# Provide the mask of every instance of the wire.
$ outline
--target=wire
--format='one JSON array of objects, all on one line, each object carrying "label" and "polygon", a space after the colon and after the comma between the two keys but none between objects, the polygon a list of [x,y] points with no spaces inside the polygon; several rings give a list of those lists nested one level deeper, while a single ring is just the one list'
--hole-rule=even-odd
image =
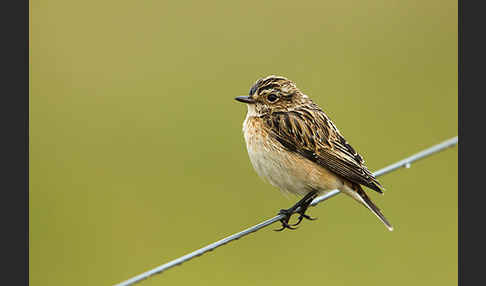
[{"label": "wire", "polygon": [[[115,285],[116,286],[127,286],[141,281],[151,276],[162,272],[168,269],[215,249],[232,241],[257,231],[278,221],[284,217],[283,215],[279,215],[237,233],[222,239],[174,260],[162,265]],[[455,137],[433,146],[413,155],[379,170],[373,173],[375,177],[378,177],[403,167],[409,168],[412,163],[426,157],[450,147],[454,146],[458,144],[458,136]],[[333,190],[313,200],[310,206],[314,206],[340,193],[338,190]]]}]

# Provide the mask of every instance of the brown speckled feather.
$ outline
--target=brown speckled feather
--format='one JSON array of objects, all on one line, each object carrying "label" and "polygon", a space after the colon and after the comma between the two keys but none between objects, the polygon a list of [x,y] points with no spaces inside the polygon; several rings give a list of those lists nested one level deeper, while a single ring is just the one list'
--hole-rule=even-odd
[{"label": "brown speckled feather", "polygon": [[346,141],[332,122],[322,110],[316,105],[312,103],[310,105],[300,106],[289,111],[281,111],[263,115],[262,118],[267,128],[271,130],[270,134],[288,150],[297,153],[310,160],[322,166],[344,178],[352,182],[366,186],[382,194],[382,188],[380,184],[364,164],[364,160]]}]

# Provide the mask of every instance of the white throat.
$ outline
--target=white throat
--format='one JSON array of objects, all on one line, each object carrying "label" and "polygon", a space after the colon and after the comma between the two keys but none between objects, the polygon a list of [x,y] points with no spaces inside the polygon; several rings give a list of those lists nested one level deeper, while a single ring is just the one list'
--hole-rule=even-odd
[{"label": "white throat", "polygon": [[257,113],[255,104],[247,104],[248,111],[247,113],[247,117],[252,117],[259,116],[259,114]]}]

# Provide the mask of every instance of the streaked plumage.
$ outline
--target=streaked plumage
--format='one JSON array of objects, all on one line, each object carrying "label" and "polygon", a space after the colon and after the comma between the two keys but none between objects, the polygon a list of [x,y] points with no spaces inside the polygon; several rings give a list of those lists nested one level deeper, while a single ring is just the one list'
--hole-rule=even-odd
[{"label": "streaked plumage", "polygon": [[329,117],[306,95],[301,92],[292,81],[280,76],[270,76],[258,80],[251,88],[248,97],[240,97],[236,99],[247,103],[248,113],[243,125],[243,131],[251,163],[258,174],[270,183],[283,191],[303,196],[312,192],[319,194],[335,189],[339,190],[349,195],[372,211],[392,231],[391,226],[379,210],[371,201],[361,187],[363,185],[381,193],[383,188],[364,164],[364,160],[344,138]]}]

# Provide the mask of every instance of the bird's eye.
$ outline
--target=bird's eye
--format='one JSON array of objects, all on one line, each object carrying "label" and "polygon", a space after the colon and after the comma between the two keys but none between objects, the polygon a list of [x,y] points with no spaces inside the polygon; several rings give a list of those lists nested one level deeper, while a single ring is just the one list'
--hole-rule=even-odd
[{"label": "bird's eye", "polygon": [[277,95],[273,94],[269,94],[267,97],[267,98],[269,102],[273,102],[277,101],[278,97]]}]

